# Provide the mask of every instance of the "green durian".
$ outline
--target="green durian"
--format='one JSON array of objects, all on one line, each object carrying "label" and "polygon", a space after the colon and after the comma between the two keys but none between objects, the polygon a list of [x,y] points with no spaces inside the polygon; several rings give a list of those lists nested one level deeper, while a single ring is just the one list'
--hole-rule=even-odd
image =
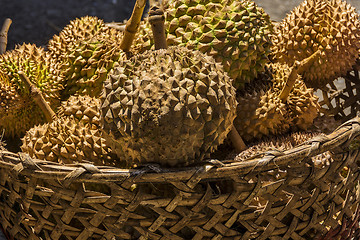
[{"label": "green durian", "polygon": [[120,44],[123,36],[122,32],[110,27],[107,27],[104,22],[96,17],[91,17],[87,16],[71,21],[59,34],[54,36],[49,42],[48,47],[50,54],[57,60],[56,70],[63,80],[64,92],[62,90],[61,99],[65,100],[72,95],[78,94],[82,95],[86,94],[95,97],[99,96],[109,70],[113,68],[114,64],[120,59],[127,56],[120,48]]},{"label": "green durian", "polygon": [[60,103],[60,94],[63,89],[61,82],[53,69],[53,61],[44,49],[30,44],[17,45],[14,50],[8,51],[0,56],[0,109],[0,131],[5,130],[5,137],[10,137],[19,136],[25,133],[29,129],[35,125],[44,122],[44,118],[42,113],[38,106],[34,103],[19,76],[18,72],[21,71],[25,73],[30,80],[42,93],[46,101],[55,109]]},{"label": "green durian", "polygon": [[[234,85],[238,88],[243,88],[245,83],[251,82],[260,72],[264,70],[265,65],[268,61],[268,56],[270,52],[270,35],[273,29],[272,24],[269,17],[262,8],[257,6],[253,1],[247,0],[238,1],[230,0],[207,0],[203,1],[193,0],[178,0],[164,2],[165,10],[165,28],[167,32],[167,42],[169,46],[186,46],[191,49],[195,49],[214,57],[216,61],[222,63],[227,74],[234,79]],[[153,49],[154,44],[151,35],[150,24],[144,22],[140,27],[139,33],[134,45],[134,51],[142,53],[144,50]]]}]

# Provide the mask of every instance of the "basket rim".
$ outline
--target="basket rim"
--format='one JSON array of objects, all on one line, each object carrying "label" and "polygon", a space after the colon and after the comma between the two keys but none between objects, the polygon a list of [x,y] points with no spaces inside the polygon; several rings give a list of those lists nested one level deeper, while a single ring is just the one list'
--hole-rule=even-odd
[{"label": "basket rim", "polygon": [[122,181],[126,180],[134,183],[188,181],[188,183],[195,182],[206,179],[217,179],[227,177],[233,177],[240,174],[244,174],[260,172],[285,167],[292,161],[298,161],[307,157],[312,157],[335,148],[349,144],[355,137],[360,136],[360,115],[338,126],[338,128],[328,135],[315,137],[298,146],[285,151],[268,151],[252,159],[239,162],[234,162],[233,160],[221,161],[214,159],[202,162],[201,164],[193,167],[177,168],[162,168],[155,164],[148,164],[140,168],[130,169],[124,169],[108,166],[96,166],[92,164],[83,163],[79,164],[63,164],[41,160],[31,158],[28,154],[20,152],[16,153],[8,151],[0,151],[0,171],[9,171],[14,174],[43,179],[52,179],[68,181],[92,182],[105,181]]}]

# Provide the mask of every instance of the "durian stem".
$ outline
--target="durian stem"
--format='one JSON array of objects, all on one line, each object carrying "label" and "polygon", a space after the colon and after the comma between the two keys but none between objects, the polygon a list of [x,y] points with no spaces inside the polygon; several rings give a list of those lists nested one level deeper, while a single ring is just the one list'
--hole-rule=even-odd
[{"label": "durian stem", "polygon": [[166,49],[167,47],[167,43],[166,38],[165,29],[164,25],[165,21],[164,11],[162,9],[155,5],[156,6],[152,6],[149,12],[149,22],[151,25],[155,45],[155,49]]},{"label": "durian stem", "polygon": [[298,74],[301,74],[307,70],[314,62],[319,56],[320,54],[320,50],[318,50],[309,57],[304,59],[301,61],[295,61],[291,69],[291,72],[288,78],[284,87],[281,92],[279,97],[282,102],[286,101],[289,95],[295,84],[297,77]]},{"label": "durian stem", "polygon": [[230,132],[230,138],[234,147],[237,152],[238,154],[248,148],[247,147],[244,142],[243,140],[234,126],[232,126],[232,128]]},{"label": "durian stem", "polygon": [[45,100],[41,92],[35,85],[31,83],[29,79],[25,74],[24,72],[20,71],[18,73],[20,78],[24,84],[27,89],[29,90],[30,94],[30,95],[34,101],[40,108],[45,116],[47,122],[51,122],[57,118],[56,114],[54,112],[49,105]]},{"label": "durian stem", "polygon": [[0,54],[1,54],[5,53],[7,45],[7,39],[8,31],[12,22],[12,21],[10,18],[6,18],[3,24],[0,34]]},{"label": "durian stem", "polygon": [[123,38],[120,47],[123,51],[128,52],[130,49],[138,29],[146,3],[146,0],[136,0],[136,2],[131,16],[129,20],[126,24],[126,25]]}]

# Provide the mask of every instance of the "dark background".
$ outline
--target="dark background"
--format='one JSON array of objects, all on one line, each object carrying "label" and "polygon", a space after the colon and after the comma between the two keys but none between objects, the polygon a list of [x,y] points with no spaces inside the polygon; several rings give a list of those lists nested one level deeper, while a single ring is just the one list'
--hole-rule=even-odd
[{"label": "dark background", "polygon": [[8,33],[8,49],[14,48],[15,44],[28,43],[34,43],[39,46],[46,45],[48,40],[55,34],[56,34],[73,19],[87,15],[96,16],[107,22],[116,21],[120,22],[130,17],[135,0],[0,0],[0,26],[5,19],[9,18],[13,20]]}]

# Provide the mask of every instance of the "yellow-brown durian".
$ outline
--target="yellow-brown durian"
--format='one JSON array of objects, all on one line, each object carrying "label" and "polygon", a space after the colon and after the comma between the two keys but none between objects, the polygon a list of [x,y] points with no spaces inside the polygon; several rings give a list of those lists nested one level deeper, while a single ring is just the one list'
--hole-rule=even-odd
[{"label": "yellow-brown durian", "polygon": [[275,29],[273,40],[272,54],[275,61],[291,65],[296,61],[300,61],[308,57],[320,49],[321,55],[307,71],[303,74],[305,82],[309,87],[320,88],[349,71],[354,64],[359,55],[360,41],[360,25],[359,16],[355,9],[344,1],[340,0],[306,0],[292,11]]},{"label": "yellow-brown durian", "polygon": [[206,154],[210,153],[222,143],[231,129],[236,109],[235,89],[232,85],[232,81],[224,71],[222,66],[216,62],[213,58],[195,50],[190,50],[184,47],[169,47],[168,49],[152,50],[136,55],[128,61],[123,61],[109,76],[105,83],[104,91],[101,97],[101,116],[105,137],[111,144],[113,151],[117,153],[121,161],[127,161],[129,165],[155,162],[164,166],[184,166],[202,160]]}]

